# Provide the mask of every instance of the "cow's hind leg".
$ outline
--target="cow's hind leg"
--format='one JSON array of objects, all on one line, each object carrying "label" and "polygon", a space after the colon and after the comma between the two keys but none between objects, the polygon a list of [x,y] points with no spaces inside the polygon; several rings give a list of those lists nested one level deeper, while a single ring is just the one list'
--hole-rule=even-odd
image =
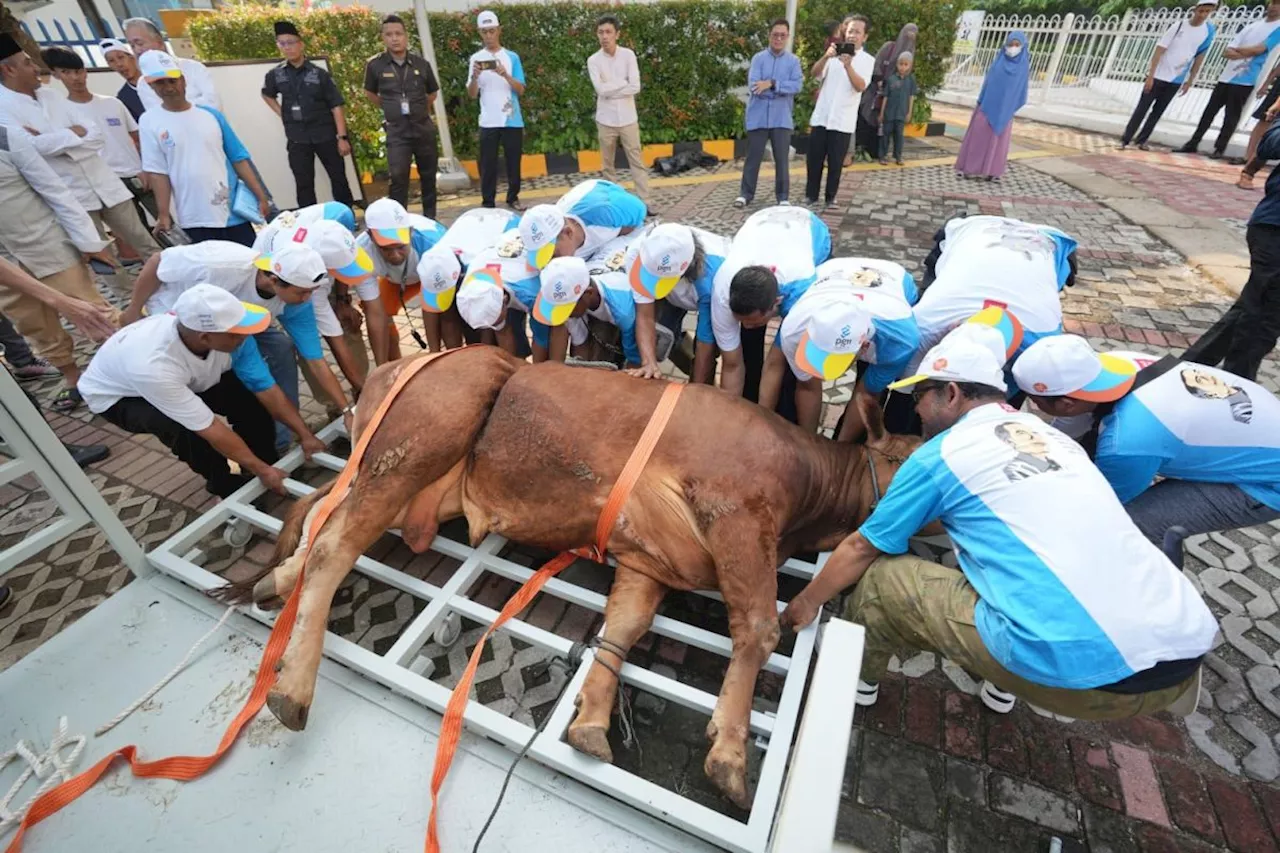
[{"label": "cow's hind leg", "polygon": [[776,647],[779,637],[776,603],[777,588],[775,560],[776,549],[772,535],[762,536],[758,526],[722,522],[716,535],[711,540],[721,592],[728,610],[732,653],[717,703],[707,728],[707,736],[712,742],[704,766],[707,776],[735,805],[747,810],[751,803],[746,784],[746,744],[757,676],[764,663]]},{"label": "cow's hind leg", "polygon": [[612,752],[607,739],[611,712],[617,689],[617,681],[613,670],[620,671],[625,655],[649,628],[667,587],[637,570],[627,568],[620,563],[617,568],[613,585],[607,600],[604,644],[594,650],[595,660],[575,701],[579,710],[567,733],[568,742],[576,749],[606,762],[612,762]]},{"label": "cow's hind leg", "polygon": [[297,617],[289,643],[278,667],[280,673],[266,700],[269,710],[287,727],[295,731],[304,729],[312,700],[333,595],[354,565],[356,560],[390,525],[400,510],[385,479],[373,488],[363,488],[359,481],[326,523],[306,557]]}]

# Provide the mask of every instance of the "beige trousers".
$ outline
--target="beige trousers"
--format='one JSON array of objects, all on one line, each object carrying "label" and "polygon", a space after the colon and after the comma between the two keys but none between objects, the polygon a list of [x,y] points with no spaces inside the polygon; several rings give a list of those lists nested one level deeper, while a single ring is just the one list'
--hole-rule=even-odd
[{"label": "beige trousers", "polygon": [[[54,366],[62,369],[75,365],[74,341],[62,324],[60,316],[54,309],[35,299],[7,288],[0,288],[0,312],[7,316],[21,335],[28,340],[34,352]],[[44,284],[61,293],[84,301],[102,305],[107,304],[94,285],[88,269],[84,263],[79,263],[67,269],[40,279]]]},{"label": "beige trousers", "polygon": [[649,199],[649,176],[647,167],[643,163],[640,138],[640,129],[638,123],[620,127],[611,127],[597,123],[603,174],[606,180],[617,182],[617,175],[615,166],[617,145],[621,142],[635,185],[635,194],[648,204]]},{"label": "beige trousers", "polygon": [[846,609],[846,619],[862,624],[867,629],[861,680],[875,683],[885,674],[891,655],[907,656],[918,651],[934,651],[966,670],[1040,708],[1077,719],[1091,720],[1112,719],[1149,714],[1165,709],[1198,684],[1195,676],[1175,686],[1143,694],[1118,694],[1095,689],[1075,690],[1041,686],[1010,673],[990,655],[976,628],[974,613],[979,597],[962,572],[912,556],[877,558],[858,583]]}]

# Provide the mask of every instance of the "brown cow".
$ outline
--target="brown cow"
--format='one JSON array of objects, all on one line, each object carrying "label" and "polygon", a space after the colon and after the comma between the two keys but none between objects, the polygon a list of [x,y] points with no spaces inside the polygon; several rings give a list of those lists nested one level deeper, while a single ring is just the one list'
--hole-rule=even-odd
[{"label": "brown cow", "polygon": [[[492,532],[529,545],[560,551],[591,543],[604,502],[657,404],[663,385],[624,375],[551,363],[528,366],[496,348],[475,346],[443,357],[409,381],[372,439],[350,494],[333,513],[308,554],[298,620],[267,704],[284,726],[302,730],[311,704],[331,598],[359,555],[390,527],[400,527],[406,542],[418,552],[427,549],[440,522],[465,514],[473,544]],[[886,435],[874,404],[861,413],[871,427],[866,447],[838,444],[808,433],[757,406],[707,386],[687,386],[635,489],[620,514],[607,546],[618,562],[605,613],[607,646],[626,652],[647,630],[667,589],[719,589],[728,610],[733,653],[707,733],[712,743],[704,767],[710,779],[738,806],[749,807],[745,776],[749,714],[758,670],[778,643],[776,566],[795,552],[831,549],[866,517],[874,501],[871,466],[882,489],[919,439]],[[593,666],[576,701],[579,711],[567,735],[572,746],[605,761],[613,759],[607,740],[619,654],[602,648],[595,653],[615,666]],[[224,598],[264,601],[289,593],[302,565],[302,522],[325,488],[293,507],[276,547],[276,568],[268,576],[224,589]],[[368,379],[356,420],[357,435],[405,362],[382,365]]]}]

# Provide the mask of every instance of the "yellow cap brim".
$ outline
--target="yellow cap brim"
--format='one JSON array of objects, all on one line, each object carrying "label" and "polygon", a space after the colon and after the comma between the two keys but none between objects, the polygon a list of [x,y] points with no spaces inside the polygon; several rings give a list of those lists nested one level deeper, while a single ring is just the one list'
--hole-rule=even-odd
[{"label": "yellow cap brim", "polygon": [[887,387],[892,390],[897,390],[902,388],[911,386],[930,378],[927,374],[917,374],[912,376],[901,379],[891,383]]}]

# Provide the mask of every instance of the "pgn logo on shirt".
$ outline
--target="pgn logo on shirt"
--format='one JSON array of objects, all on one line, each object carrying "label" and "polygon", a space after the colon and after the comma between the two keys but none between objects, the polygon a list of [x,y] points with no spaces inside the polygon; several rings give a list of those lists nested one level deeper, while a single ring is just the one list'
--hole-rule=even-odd
[{"label": "pgn logo on shirt", "polygon": [[159,141],[162,147],[172,150],[177,145],[175,141],[167,130],[162,130],[159,135]]}]

